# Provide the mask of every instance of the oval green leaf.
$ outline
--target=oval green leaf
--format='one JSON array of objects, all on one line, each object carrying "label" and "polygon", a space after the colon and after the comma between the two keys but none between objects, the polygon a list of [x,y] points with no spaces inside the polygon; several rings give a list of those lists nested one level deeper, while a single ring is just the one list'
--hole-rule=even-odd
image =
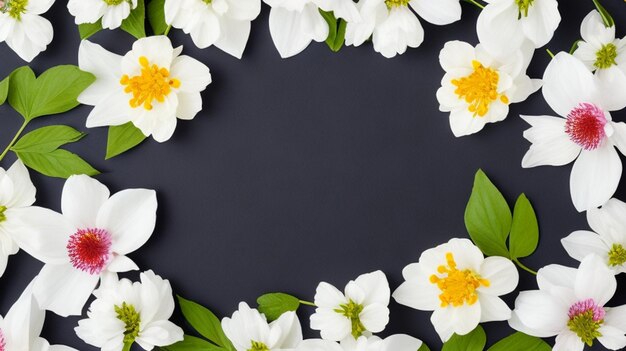
[{"label": "oval green leaf", "polygon": [[32,152],[15,152],[19,159],[28,167],[46,176],[62,178],[66,179],[73,175],[84,174],[91,176],[101,173],[77,155],[66,150],[58,149],[51,152],[44,153]]},{"label": "oval green leaf", "polygon": [[511,258],[515,259],[529,256],[537,249],[539,238],[539,231],[537,218],[532,205],[525,195],[526,194],[521,194],[517,200],[514,209],[512,225],[509,242],[509,246]]},{"label": "oval green leaf", "polygon": [[0,82],[0,105],[4,104],[8,96],[9,88],[10,76],[7,76],[5,79]]},{"label": "oval green leaf", "polygon": [[258,310],[265,315],[268,321],[273,321],[279,318],[283,313],[291,311],[297,311],[300,305],[300,300],[297,298],[291,295],[283,293],[270,293],[260,296],[257,300],[258,306],[259,304]]},{"label": "oval green leaf", "polygon": [[120,28],[133,36],[138,39],[146,37],[145,26],[145,20],[146,16],[145,11],[144,0],[137,0],[137,7],[131,11],[130,15],[123,21]]},{"label": "oval green leaf", "polygon": [[40,128],[30,132],[22,137],[11,149],[12,151],[19,152],[27,152],[44,153],[51,152],[66,144],[75,142],[83,138],[86,134],[79,131],[71,127],[62,125],[54,125]]},{"label": "oval green leaf", "polygon": [[183,315],[187,321],[198,333],[212,342],[228,350],[234,350],[232,344],[223,331],[220,320],[208,309],[194,302],[178,296],[178,299],[181,309]]},{"label": "oval green leaf", "polygon": [[165,18],[164,6],[165,0],[151,0],[147,6],[147,13],[148,19],[153,31],[154,35],[163,35],[167,31],[168,27]]},{"label": "oval green leaf", "polygon": [[546,342],[541,339],[518,332],[514,334],[501,340],[487,350],[488,351],[550,351],[553,349]]},{"label": "oval green leaf", "polygon": [[463,336],[457,335],[453,335],[443,346],[442,351],[483,351],[486,344],[486,335],[482,327],[478,325],[478,327],[468,334]]},{"label": "oval green leaf", "polygon": [[97,22],[93,23],[87,23],[78,25],[79,34],[82,41],[83,40],[87,39],[90,37],[103,29],[102,26],[101,20],[100,18]]},{"label": "oval green leaf", "polygon": [[107,160],[123,153],[135,147],[145,140],[146,136],[130,122],[120,126],[113,126],[109,127],[106,155]]}]

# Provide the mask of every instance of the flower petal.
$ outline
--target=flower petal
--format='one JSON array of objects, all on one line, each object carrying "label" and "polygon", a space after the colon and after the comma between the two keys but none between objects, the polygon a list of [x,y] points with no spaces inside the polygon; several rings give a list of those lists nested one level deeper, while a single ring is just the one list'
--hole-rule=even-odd
[{"label": "flower petal", "polygon": [[600,236],[593,232],[579,230],[581,231],[576,231],[561,240],[562,245],[570,256],[576,260],[581,261],[590,254],[595,254],[603,258],[608,258],[607,254],[610,250],[606,243],[600,238]]},{"label": "flower petal", "polygon": [[200,92],[206,89],[206,87],[210,84],[212,80],[210,71],[208,67],[199,61],[186,55],[177,56],[173,61],[171,71],[171,76],[180,80],[181,84],[180,91],[187,92]]},{"label": "flower petal", "polygon": [[92,275],[86,272],[76,269],[71,264],[57,265],[45,264],[35,282],[33,293],[39,304],[42,308],[52,311],[60,316],[65,317],[72,315],[81,315],[84,306],[97,284],[99,279],[99,275]]},{"label": "flower petal", "polygon": [[434,2],[427,0],[411,0],[409,3],[413,9],[417,12],[417,14],[425,20],[433,24],[440,25],[446,25],[460,20],[462,10],[459,0],[441,0]]},{"label": "flower petal", "polygon": [[507,258],[494,256],[492,257],[487,257],[483,262],[480,268],[479,273],[482,278],[489,280],[489,287],[479,287],[479,291],[484,295],[501,296],[514,291],[518,284],[519,278],[519,273],[514,264]]},{"label": "flower petal", "polygon": [[565,119],[557,117],[545,116],[521,116],[525,121],[531,125],[530,129],[524,131],[524,137],[532,143],[533,143],[524,157],[522,161],[522,167],[529,168],[544,165],[560,166],[572,162],[580,153],[581,149],[578,145],[571,141],[569,137],[565,132]]},{"label": "flower petal", "polygon": [[479,301],[480,305],[481,315],[480,323],[490,322],[495,321],[503,321],[507,320],[511,318],[511,310],[505,302],[501,298],[487,294],[479,293]]},{"label": "flower petal", "polygon": [[577,272],[575,284],[575,291],[577,299],[582,300],[592,298],[594,302],[600,306],[604,306],[614,295],[617,287],[616,279],[613,273],[599,257],[591,254],[582,261]]},{"label": "flower petal", "polygon": [[69,219],[77,228],[86,229],[93,228],[96,224],[96,218],[101,207],[108,199],[110,195],[109,189],[99,181],[86,175],[73,175],[65,183],[62,195],[62,209],[63,215]]}]

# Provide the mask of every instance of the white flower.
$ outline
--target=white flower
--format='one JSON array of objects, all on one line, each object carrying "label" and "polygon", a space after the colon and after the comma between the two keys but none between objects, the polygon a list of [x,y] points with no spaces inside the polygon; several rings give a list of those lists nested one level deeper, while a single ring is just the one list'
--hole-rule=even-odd
[{"label": "white flower", "polygon": [[622,171],[622,164],[615,145],[622,153],[626,153],[626,124],[612,121],[610,111],[620,110],[626,106],[626,90],[605,90],[596,77],[587,69],[583,63],[567,53],[560,53],[549,63],[543,78],[543,94],[546,101],[555,112],[565,118],[545,116],[522,116],[532,127],[524,132],[524,137],[532,143],[521,164],[525,168],[546,165],[558,166],[567,164],[575,160],[570,179],[570,191],[574,206],[580,212],[601,206],[611,198],[618,186]]},{"label": "white flower", "polygon": [[121,26],[122,22],[129,16],[131,11],[137,7],[137,0],[69,0],[67,6],[70,14],[74,16],[76,24],[95,23],[101,19],[102,27],[113,30]]},{"label": "white flower", "polygon": [[24,291],[18,299],[9,310],[4,319],[0,316],[0,350],[5,351],[77,351],[74,349],[66,346],[58,345],[50,345],[47,340],[40,337],[41,332],[45,321],[45,310],[40,309],[32,294],[32,282]]},{"label": "white flower", "polygon": [[107,274],[103,279],[101,286],[93,293],[96,298],[90,305],[87,319],[80,320],[75,330],[78,337],[87,343],[107,351],[120,351],[127,345],[135,342],[147,351],[151,350],[156,346],[168,346],[184,339],[182,329],[169,321],[175,306],[170,283],[151,271],[147,271],[140,274],[140,282],[133,283],[127,279],[118,280],[116,274]]},{"label": "white flower", "polygon": [[396,334],[383,339],[376,336],[369,336],[371,337],[362,336],[357,339],[348,338],[340,343],[321,339],[312,339],[303,341],[295,351],[417,351],[424,344],[420,340],[410,336],[402,334]]},{"label": "white flower", "polygon": [[30,217],[29,231],[14,238],[21,248],[39,260],[45,263],[34,286],[34,295],[41,307],[63,316],[81,314],[84,305],[96,286],[102,274],[109,272],[124,272],[138,269],[135,263],[126,255],[140,248],[151,236],[155,226],[157,205],[156,194],[153,190],[139,189],[123,190],[111,196],[108,188],[96,180],[84,175],[70,177],[66,182],[63,191],[61,204],[63,215],[50,210],[38,207],[31,207],[24,210]]},{"label": "white flower", "polygon": [[122,57],[107,51],[100,46],[84,40],[79,49],[79,65],[82,70],[96,75],[96,81],[79,95],[78,101],[84,104],[95,106],[87,118],[87,127],[114,126],[131,122],[147,136],[152,135],[157,142],[169,141],[177,125],[177,117],[184,120],[192,120],[202,108],[202,99],[200,94],[211,81],[210,71],[204,64],[186,55],[180,55],[182,47],[174,49],[169,39],[165,35],[138,39],[133,45],[133,49]]},{"label": "white flower", "polygon": [[238,311],[234,312],[231,318],[224,318],[222,321],[222,327],[225,334],[233,344],[237,351],[247,351],[251,350],[266,351],[277,351],[296,348],[303,340],[301,325],[295,312],[287,312],[283,314],[276,320],[268,324],[265,316],[255,309],[251,309],[245,302],[240,302]]},{"label": "white flower", "polygon": [[526,42],[530,42],[535,49],[547,44],[552,38],[561,20],[557,0],[487,0],[487,5],[480,13],[477,23],[478,38],[488,51],[499,57],[505,56],[520,48]]},{"label": "white flower", "polygon": [[310,317],[311,329],[320,330],[322,338],[326,340],[340,341],[350,337],[357,338],[367,333],[377,333],[383,331],[389,320],[389,314],[390,288],[385,274],[379,270],[371,273],[360,275],[356,280],[348,282],[343,293],[333,286],[325,282],[320,283],[317,288],[315,298],[316,312]]},{"label": "white flower", "polygon": [[461,6],[459,0],[361,0],[357,5],[361,15],[362,21],[348,22],[346,30],[346,45],[360,46],[371,37],[375,51],[388,58],[404,53],[408,47],[415,48],[421,45],[424,39],[424,31],[419,20],[411,8],[421,17],[432,24],[443,25],[458,21],[461,17]]},{"label": "white flower", "polygon": [[46,50],[47,46],[51,43],[53,36],[53,28],[50,22],[39,15],[48,11],[54,2],[54,0],[5,0],[3,6],[0,6],[0,42],[5,41],[10,48],[21,58],[26,61],[30,62],[42,52]]},{"label": "white flower", "polygon": [[336,17],[343,18],[349,22],[360,20],[359,14],[352,0],[264,0],[265,3],[272,7],[269,19],[270,33],[274,43],[282,58],[292,57],[303,51],[312,41],[321,42],[325,41],[329,35],[329,26],[318,10],[334,11]]},{"label": "white flower", "polygon": [[241,58],[245,49],[251,31],[251,21],[259,16],[261,8],[261,0],[215,0],[211,1],[199,0],[165,0],[165,16],[166,22],[176,28],[182,29],[185,33],[190,34],[195,45],[200,48],[206,48],[212,45],[237,58]]},{"label": "white flower", "polygon": [[614,308],[605,307],[606,303],[612,298],[616,290],[616,280],[613,274],[598,256],[590,255],[582,261],[578,270],[558,265],[550,265],[539,270],[537,277],[539,290],[521,292],[516,300],[513,315],[509,323],[513,329],[538,337],[548,337],[557,336],[553,351],[582,351],[586,343],[590,346],[596,339],[605,347],[612,350],[620,349],[626,346],[626,305]]},{"label": "white flower", "polygon": [[[626,40],[615,39],[615,26],[609,27],[605,26],[599,13],[595,9],[586,16],[581,25],[581,33],[583,40],[578,42],[578,47],[574,53],[574,56],[581,60],[590,70],[595,72],[599,79],[598,83],[606,86],[605,89],[620,90],[626,90]],[[604,99],[620,98],[620,94],[614,95],[608,94]]]},{"label": "white flower", "polygon": [[434,311],[431,317],[431,321],[440,337],[445,343],[453,334],[466,335],[480,323],[510,319],[511,311],[499,296],[512,292],[517,287],[519,276],[518,271],[510,260],[502,257],[492,257],[484,258],[480,250],[467,239],[453,239],[449,242],[423,252],[418,263],[409,264],[403,271],[405,281],[392,295],[398,303],[423,311]]},{"label": "white flower", "polygon": [[572,258],[581,261],[590,254],[595,254],[604,260],[605,263],[613,270],[615,274],[626,272],[626,203],[614,198],[611,199],[599,209],[590,209],[587,213],[587,219],[590,226],[595,232],[579,230],[572,233],[561,241],[565,249]]},{"label": "white flower", "polygon": [[541,85],[541,80],[531,79],[526,75],[526,70],[532,57],[532,49],[519,50],[501,59],[496,59],[485,50],[483,46],[479,44],[476,48],[467,43],[459,41],[451,41],[446,43],[439,56],[440,64],[446,73],[441,82],[442,86],[437,92],[437,97],[442,112],[450,112],[450,126],[454,135],[458,137],[475,133],[483,129],[486,123],[493,123],[501,121],[507,117],[509,110],[509,104],[524,101],[531,94],[538,90]]},{"label": "white flower", "polygon": [[22,234],[23,230],[27,228],[29,220],[28,211],[24,212],[24,209],[28,209],[35,201],[36,190],[31,181],[28,171],[21,161],[17,160],[7,171],[0,167],[0,276],[2,276],[6,269],[9,256],[17,253],[19,249],[17,244],[13,238]]}]

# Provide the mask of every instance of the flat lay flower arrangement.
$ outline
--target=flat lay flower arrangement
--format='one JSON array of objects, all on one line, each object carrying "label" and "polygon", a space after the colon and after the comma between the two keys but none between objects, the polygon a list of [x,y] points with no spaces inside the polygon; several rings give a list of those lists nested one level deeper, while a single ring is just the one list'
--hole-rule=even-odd
[{"label": "flat lay flower arrangement", "polygon": [[[626,271],[626,203],[614,197],[622,176],[620,153],[626,156],[626,124],[610,114],[626,108],[626,40],[616,37],[616,22],[598,0],[590,1],[595,7],[580,24],[580,40],[555,53],[545,49],[561,21],[557,0],[469,0],[480,13],[476,25],[478,44],[450,40],[441,48],[439,59],[443,73],[439,90],[433,91],[455,137],[478,138],[481,130],[508,117],[510,104],[519,104],[540,90],[551,110],[540,116],[520,116],[529,125],[523,136],[530,144],[520,164],[524,168],[573,164],[569,181],[572,204],[590,223],[562,239],[562,249],[580,264],[575,268],[552,264],[535,271],[521,262],[539,246],[539,226],[532,203],[521,193],[512,207],[483,171],[478,169],[464,216],[467,233],[445,240],[435,247],[426,249],[402,271],[403,282],[392,287],[383,271],[365,273],[337,287],[322,281],[309,296],[300,297],[273,291],[241,304],[231,315],[219,317],[202,305],[174,294],[170,282],[148,268],[138,266],[128,255],[142,248],[154,232],[157,220],[157,192],[149,189],[127,189],[115,193],[95,178],[100,172],[64,146],[79,142],[87,134],[67,125],[52,124],[32,130],[28,128],[34,119],[51,119],[82,104],[93,107],[84,121],[87,128],[108,127],[107,160],[133,149],[149,137],[162,144],[174,135],[178,123],[190,123],[203,108],[202,93],[213,82],[210,69],[168,38],[171,30],[184,31],[198,48],[215,47],[236,58],[243,57],[254,21],[261,12],[262,0],[71,0],[66,3],[82,40],[77,54],[78,65],[55,66],[37,75],[28,65],[17,68],[0,82],[0,104],[8,103],[24,121],[0,156],[0,162],[12,152],[18,160],[0,169],[0,276],[11,264],[10,256],[22,250],[45,265],[0,321],[0,351],[47,350],[73,350],[68,346],[52,345],[40,336],[48,310],[62,317],[82,315],[73,332],[87,344],[109,351],[136,348],[172,351],[201,350],[244,351],[296,350],[301,351],[429,351],[418,335],[383,334],[391,319],[390,302],[431,315],[432,329],[443,342],[443,351],[583,350],[586,344],[617,350],[626,348],[626,306],[615,306],[610,302],[619,287],[615,276]],[[324,42],[334,52],[345,46],[368,45],[388,59],[422,45],[425,33],[421,21],[441,26],[461,20],[460,0],[263,0],[270,8],[269,29],[278,54],[285,59],[301,53],[313,42]],[[24,61],[30,62],[52,43],[54,26],[44,16],[55,0],[0,0],[0,39]],[[37,192],[29,174],[34,171],[47,176],[66,179],[60,200],[61,213],[35,205]],[[121,56],[91,40],[91,36],[102,30],[126,31],[137,39]],[[499,322],[511,329],[510,335],[489,346],[481,323]],[[526,74],[535,53],[552,57],[541,79]],[[520,274],[536,276],[536,290],[517,291]],[[184,329],[170,321],[177,305],[188,324]],[[318,334],[319,338],[304,339],[303,324]],[[119,275],[140,270],[139,280],[133,281]],[[518,296],[510,307],[501,297],[512,293]],[[302,320],[297,312],[309,308],[310,320]]]}]

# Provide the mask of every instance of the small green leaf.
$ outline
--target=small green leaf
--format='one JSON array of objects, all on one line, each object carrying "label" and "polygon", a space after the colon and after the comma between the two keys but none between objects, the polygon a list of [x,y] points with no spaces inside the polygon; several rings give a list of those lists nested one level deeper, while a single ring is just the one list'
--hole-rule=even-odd
[{"label": "small green leaf", "polygon": [[454,334],[443,346],[442,351],[483,351],[486,344],[486,335],[482,327],[480,325],[469,334],[462,336]]},{"label": "small green leaf", "polygon": [[8,96],[9,90],[10,75],[0,82],[0,105],[4,104]]},{"label": "small green leaf", "polygon": [[616,24],[615,23],[612,17],[608,11],[603,7],[599,1],[600,0],[593,0],[593,2],[597,9],[604,23],[607,28],[612,27]]},{"label": "small green leaf", "polygon": [[130,15],[123,21],[121,25],[121,29],[132,35],[138,39],[146,37],[145,26],[145,17],[146,17],[144,4],[144,0],[137,0],[137,7],[131,11]]},{"label": "small green leaf", "polygon": [[486,256],[498,256],[509,257],[509,253],[506,245],[506,241],[511,228],[512,216],[510,209],[506,201],[500,192],[481,169],[476,174],[473,189],[465,213],[465,224],[471,238]]},{"label": "small green leaf", "polygon": [[47,176],[62,178],[67,178],[73,175],[82,174],[93,176],[100,173],[85,161],[77,155],[66,150],[58,149],[48,153],[26,152],[16,152],[19,159],[27,166]]},{"label": "small green leaf", "polygon": [[199,338],[187,335],[184,335],[184,340],[169,346],[161,347],[161,350],[172,351],[225,351],[226,349],[217,346],[209,342]]},{"label": "small green leaf", "polygon": [[46,153],[51,152],[66,144],[75,142],[87,135],[71,127],[62,125],[55,125],[53,126],[46,126],[28,133],[21,138],[11,149],[16,152],[23,152]]},{"label": "small green leaf", "polygon": [[29,120],[29,116],[34,95],[33,92],[36,87],[36,78],[34,73],[31,68],[27,66],[23,66],[13,71],[10,76],[10,82],[8,96],[8,100],[10,105],[27,120]]},{"label": "small green leaf", "polygon": [[539,231],[537,218],[531,203],[523,193],[517,200],[514,209],[511,232],[509,242],[511,258],[516,259],[529,256],[537,249],[539,238]]},{"label": "small green leaf", "polygon": [[347,22],[343,20],[338,20],[335,16],[333,12],[327,12],[320,9],[320,13],[327,23],[329,27],[329,35],[327,39],[326,38],[326,43],[330,49],[334,52],[338,52],[343,46],[345,39],[345,33],[347,25]]},{"label": "small green leaf", "polygon": [[544,341],[538,338],[534,337],[518,332],[514,334],[501,340],[487,350],[488,351],[551,351],[552,348]]},{"label": "small green leaf", "polygon": [[420,351],[431,351],[429,347],[424,343],[423,343],[421,347],[417,350]]},{"label": "small green leaf", "polygon": [[79,32],[81,40],[84,40],[89,38],[90,37],[103,29],[101,20],[100,18],[97,22],[93,23],[87,23],[78,25]]},{"label": "small green leaf", "polygon": [[576,40],[573,44],[569,52],[570,54],[574,54],[574,52],[578,49],[579,43],[583,40]]},{"label": "small green leaf", "polygon": [[129,122],[120,126],[113,126],[109,127],[106,156],[107,160],[123,153],[133,148],[146,139],[146,136],[131,122]]},{"label": "small green leaf", "polygon": [[228,350],[234,350],[232,344],[223,331],[220,320],[208,309],[192,301],[190,301],[178,296],[178,299],[183,315],[187,321],[199,334],[218,345]]},{"label": "small green leaf", "polygon": [[151,0],[147,6],[147,14],[149,22],[152,28],[155,35],[163,35],[167,31],[168,25],[166,22],[165,17],[164,6],[165,0]]},{"label": "small green leaf", "polygon": [[259,304],[258,310],[265,315],[269,322],[277,319],[284,313],[290,311],[296,311],[300,305],[300,300],[293,296],[283,293],[271,293],[260,296],[257,300],[258,306]]}]

